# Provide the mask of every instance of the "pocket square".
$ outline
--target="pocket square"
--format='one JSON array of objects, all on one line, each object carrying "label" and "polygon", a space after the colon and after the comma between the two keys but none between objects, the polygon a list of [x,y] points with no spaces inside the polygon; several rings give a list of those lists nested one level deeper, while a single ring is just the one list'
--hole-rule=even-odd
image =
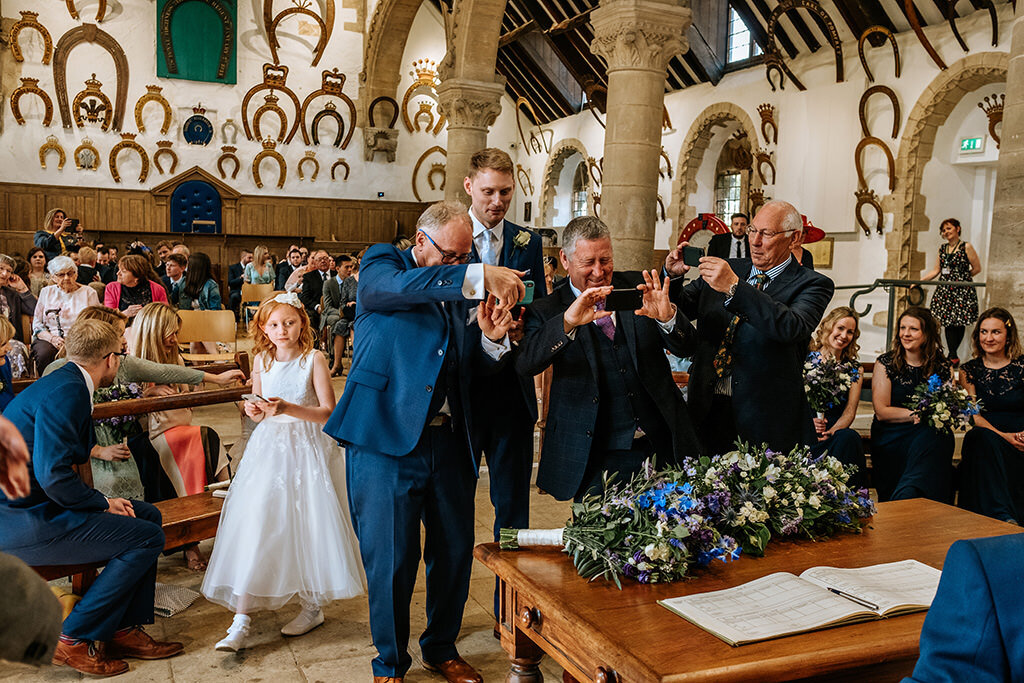
[{"label": "pocket square", "polygon": [[477,311],[480,306],[473,306],[469,311],[468,316],[466,322],[467,327],[471,326],[477,322]]}]

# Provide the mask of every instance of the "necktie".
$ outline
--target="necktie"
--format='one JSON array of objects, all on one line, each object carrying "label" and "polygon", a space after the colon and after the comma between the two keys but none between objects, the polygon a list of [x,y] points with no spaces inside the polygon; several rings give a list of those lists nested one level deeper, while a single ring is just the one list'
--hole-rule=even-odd
[{"label": "necktie", "polygon": [[[732,358],[731,347],[733,343],[736,329],[740,321],[740,317],[735,315],[731,319],[724,334],[719,348],[713,360],[713,368],[717,378],[723,378],[731,375]],[[770,279],[765,273],[755,273],[754,278],[754,287],[762,291]]]},{"label": "necktie", "polygon": [[[605,335],[608,339],[613,341],[615,336],[615,326],[611,316],[607,316],[595,320],[594,323]],[[605,308],[605,302],[601,301],[594,306],[597,311],[603,311]]]},{"label": "necktie", "polygon": [[496,239],[492,230],[486,228],[483,233],[484,238],[483,242],[484,242],[481,252],[481,259],[483,263],[490,265],[496,265],[496,261],[497,261],[495,253],[496,249]]}]

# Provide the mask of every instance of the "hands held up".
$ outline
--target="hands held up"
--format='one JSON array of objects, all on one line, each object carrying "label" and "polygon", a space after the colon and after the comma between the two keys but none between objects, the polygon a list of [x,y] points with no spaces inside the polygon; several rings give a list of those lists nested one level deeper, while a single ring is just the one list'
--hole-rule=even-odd
[{"label": "hands held up", "polygon": [[[711,256],[703,256],[698,267],[700,275],[712,289],[726,294],[739,279],[733,271],[726,260]],[[675,277],[682,276],[690,270],[690,266],[684,265],[682,253],[684,247],[689,246],[689,242],[683,241],[667,255],[665,263],[666,272],[671,276]]]}]

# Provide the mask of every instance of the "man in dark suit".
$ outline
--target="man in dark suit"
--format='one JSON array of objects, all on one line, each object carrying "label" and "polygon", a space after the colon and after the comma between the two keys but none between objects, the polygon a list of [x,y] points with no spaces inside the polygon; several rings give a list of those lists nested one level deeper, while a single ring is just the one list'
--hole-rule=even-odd
[{"label": "man in dark suit", "polygon": [[315,330],[320,328],[322,290],[325,282],[331,277],[330,271],[333,261],[326,251],[318,250],[310,254],[310,261],[313,268],[302,277],[302,288],[299,296],[309,316],[311,324]]},{"label": "man in dark suit", "polygon": [[[494,538],[497,542],[500,528],[529,528],[529,493],[533,461],[534,426],[537,420],[537,404],[533,376],[519,375],[510,363],[495,376],[477,379],[471,388],[474,404],[482,407],[475,421],[474,439],[478,456],[486,458],[489,473],[490,497],[495,511]],[[547,295],[543,265],[543,250],[540,236],[505,219],[515,188],[513,162],[507,153],[497,148],[486,148],[471,156],[469,174],[464,181],[464,187],[471,200],[470,214],[473,224],[473,262],[504,266],[526,273],[525,280],[534,282],[534,299]],[[522,323],[517,321],[509,335],[514,343],[522,337]],[[495,594],[495,614],[499,610]]]},{"label": "man in dark suit", "polygon": [[[493,371],[510,349],[507,334],[512,322],[511,305],[521,298],[524,288],[515,270],[480,264],[465,265],[471,257],[472,229],[465,207],[455,202],[441,202],[430,207],[418,218],[414,247],[403,251],[383,243],[370,248],[363,259],[357,299],[355,350],[345,390],[323,431],[347,446],[346,466],[349,503],[368,582],[371,634],[379,654],[372,662],[375,683],[401,682],[412,661],[408,653],[409,611],[419,562],[421,522],[425,530],[426,594],[427,627],[419,641],[425,667],[454,683],[474,683],[483,680],[459,655],[455,646],[468,593],[472,559],[476,468],[471,443],[473,408],[468,386],[473,373]],[[467,300],[482,299],[487,291],[491,295],[471,314]]]},{"label": "man in dark suit", "polygon": [[96,248],[97,254],[97,259],[96,266],[102,282],[108,284],[116,280],[117,268],[116,259],[111,257],[111,247],[102,246]]},{"label": "man in dark suit", "polygon": [[240,254],[240,262],[230,265],[229,270],[228,284],[229,288],[229,305],[231,310],[234,311],[237,319],[241,302],[241,289],[244,282],[244,273],[246,266],[252,262],[253,258],[253,253],[247,249],[243,249]]},{"label": "man in dark suit", "polygon": [[[30,492],[22,498],[0,500],[0,549],[32,565],[106,563],[102,572],[64,622],[54,661],[93,675],[115,675],[129,670],[123,658],[159,659],[181,653],[181,643],[157,643],[142,630],[141,625],[152,623],[157,560],[165,544],[159,511],[148,503],[108,497],[86,485],[72,467],[88,462],[95,441],[91,416],[93,390],[112,383],[120,364],[121,337],[111,325],[97,320],[80,320],[69,329],[64,348],[71,363],[36,381],[10,403],[4,413],[22,434],[31,455]],[[53,410],[52,397],[61,396],[61,410]]]},{"label": "man in dark suit", "polygon": [[286,291],[286,283],[289,277],[301,264],[301,253],[297,247],[292,247],[288,253],[287,259],[279,263],[276,268],[275,277],[275,290],[282,291]]},{"label": "man in dark suit", "polygon": [[[618,481],[627,480],[653,455],[662,466],[699,453],[698,443],[681,395],[674,383],[664,350],[683,357],[691,354],[697,337],[692,325],[669,299],[668,279],[663,283],[650,273],[614,273],[610,231],[600,219],[588,216],[572,219],[563,231],[562,261],[570,281],[547,298],[529,306],[526,317],[526,332],[515,361],[518,372],[530,377],[552,365],[551,400],[537,481],[538,487],[561,500],[601,492],[603,472],[617,473]],[[605,297],[614,289],[643,289],[643,304],[638,310],[604,311]]]},{"label": "man in dark suit", "polygon": [[[767,443],[773,450],[787,452],[797,445],[815,442],[803,384],[803,367],[809,340],[832,296],[835,284],[828,277],[801,267],[789,252],[795,233],[803,227],[800,213],[789,202],[771,201],[759,210],[748,233],[752,258],[725,260],[707,255],[700,260],[700,277],[674,292],[673,300],[688,317],[696,321],[699,339],[690,373],[688,404],[706,453],[719,454],[731,450],[736,437],[753,444]],[[671,276],[683,275],[689,268],[682,263],[682,244],[667,255],[665,268]]]},{"label": "man in dark suit", "polygon": [[911,678],[905,678],[903,683],[930,683],[941,681],[999,682],[1024,680],[1024,601],[1021,597],[1021,572],[1024,565],[1024,533],[958,541],[951,546],[945,559],[938,588],[923,626],[920,639],[920,655]]},{"label": "man in dark suit", "polygon": [[731,216],[731,232],[713,236],[708,244],[707,255],[723,259],[736,258],[750,258],[749,240],[747,234],[749,219],[747,215],[742,213],[736,213]]}]

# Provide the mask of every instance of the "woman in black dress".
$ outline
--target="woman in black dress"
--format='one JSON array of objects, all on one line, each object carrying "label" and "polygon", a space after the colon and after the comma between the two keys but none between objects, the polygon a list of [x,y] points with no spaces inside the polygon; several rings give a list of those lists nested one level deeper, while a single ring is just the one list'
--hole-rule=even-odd
[{"label": "woman in black dress", "polygon": [[959,506],[974,512],[1006,521],[1020,521],[1024,515],[1024,360],[1015,321],[1007,310],[996,307],[983,312],[971,336],[974,358],[963,365],[960,380],[969,393],[982,401],[982,412],[974,418],[974,427],[965,436],[962,448]]},{"label": "woman in black dress", "polygon": [[936,375],[943,381],[950,380],[950,365],[942,350],[936,321],[927,308],[910,307],[899,317],[892,350],[878,357],[874,367],[872,382],[872,398],[875,414],[871,429],[874,477],[880,501],[925,497],[942,502],[951,502],[954,440],[951,432],[941,432],[921,423],[917,415],[904,406],[919,385],[927,382],[929,376]]},{"label": "woman in black dress", "polygon": [[[931,310],[939,325],[943,326],[951,363],[959,364],[958,349],[963,339],[966,326],[972,324],[978,318],[978,301],[976,288],[951,285],[939,285],[931,298]],[[961,239],[961,224],[956,218],[948,218],[941,223],[940,232],[947,243],[940,246],[938,257],[934,268],[923,276],[921,280],[970,281],[981,271],[980,260],[973,246]]]}]

